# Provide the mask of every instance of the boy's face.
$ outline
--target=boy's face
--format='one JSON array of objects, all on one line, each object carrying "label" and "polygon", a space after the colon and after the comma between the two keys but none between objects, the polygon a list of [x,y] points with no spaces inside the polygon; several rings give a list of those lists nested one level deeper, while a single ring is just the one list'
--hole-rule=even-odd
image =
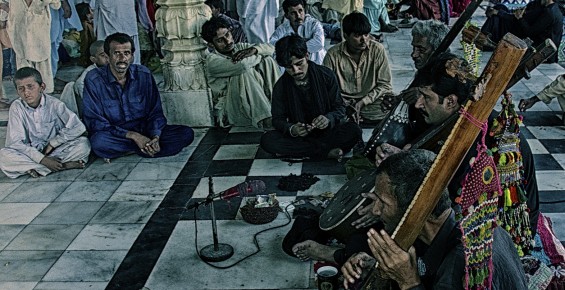
[{"label": "boy's face", "polygon": [[216,36],[213,37],[212,42],[213,45],[215,49],[216,50],[220,53],[224,54],[228,54],[232,52],[234,48],[234,43],[233,38],[229,29],[225,28],[221,28],[216,31]]},{"label": "boy's face", "polygon": [[103,46],[100,46],[97,50],[95,55],[91,56],[90,55],[90,60],[99,67],[106,65],[109,62],[107,54],[104,51],[104,50]]},{"label": "boy's face", "polygon": [[40,84],[35,81],[34,77],[31,76],[20,80],[15,80],[17,93],[22,100],[32,108],[37,108],[40,103],[42,94],[45,88],[45,83]]}]

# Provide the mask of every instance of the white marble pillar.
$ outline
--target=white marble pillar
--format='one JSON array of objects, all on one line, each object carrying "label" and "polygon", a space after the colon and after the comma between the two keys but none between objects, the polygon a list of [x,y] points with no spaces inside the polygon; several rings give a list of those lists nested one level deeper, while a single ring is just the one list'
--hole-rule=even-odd
[{"label": "white marble pillar", "polygon": [[164,85],[161,91],[164,110],[170,124],[181,124],[193,126],[213,126],[212,102],[211,93],[207,86],[204,68],[204,60],[206,52],[206,45],[200,36],[202,24],[211,17],[211,12],[208,6],[204,4],[204,0],[159,0],[155,3],[161,6],[156,12],[156,28],[158,32],[158,37],[163,37],[165,42],[162,48],[165,57],[161,61],[164,79]]}]

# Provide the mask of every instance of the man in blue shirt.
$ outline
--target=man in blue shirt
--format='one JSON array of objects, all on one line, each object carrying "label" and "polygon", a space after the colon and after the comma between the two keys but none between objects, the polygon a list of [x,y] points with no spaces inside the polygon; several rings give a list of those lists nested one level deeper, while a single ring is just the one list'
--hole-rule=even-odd
[{"label": "man in blue shirt", "polygon": [[144,66],[133,64],[134,45],[131,37],[123,33],[116,33],[107,37],[104,44],[104,50],[109,58],[109,64],[95,69],[88,73],[85,80],[83,98],[83,118],[87,128],[93,152],[97,155],[107,160],[133,152],[145,157],[161,157],[175,155],[192,142],[194,137],[194,132],[190,127],[178,125],[168,125],[162,109],[160,97],[156,83],[150,71]]}]

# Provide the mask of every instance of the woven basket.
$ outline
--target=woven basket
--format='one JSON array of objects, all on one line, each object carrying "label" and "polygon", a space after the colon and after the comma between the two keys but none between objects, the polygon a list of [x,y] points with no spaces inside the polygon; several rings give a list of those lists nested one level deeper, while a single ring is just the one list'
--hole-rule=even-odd
[{"label": "woven basket", "polygon": [[249,204],[244,205],[240,209],[241,214],[243,219],[249,223],[254,224],[263,224],[268,223],[274,220],[277,216],[280,210],[278,201],[275,201],[274,205],[271,207],[256,208]]}]

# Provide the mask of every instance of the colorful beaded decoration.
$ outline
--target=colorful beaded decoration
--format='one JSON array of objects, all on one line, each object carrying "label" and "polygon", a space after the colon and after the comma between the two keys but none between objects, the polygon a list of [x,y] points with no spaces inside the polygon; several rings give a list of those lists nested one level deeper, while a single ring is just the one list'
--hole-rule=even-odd
[{"label": "colorful beaded decoration", "polygon": [[[487,124],[483,124],[481,129],[482,139],[477,146],[477,156],[470,160],[470,169],[462,183],[460,194],[455,200],[461,208],[460,216],[460,229],[462,233],[462,240],[466,260],[465,277],[464,285],[466,289],[491,289],[493,270],[492,254],[493,230],[497,225],[498,197],[501,192],[499,179],[495,163],[485,145],[485,137],[487,133]],[[467,114],[466,118],[473,118]]]},{"label": "colorful beaded decoration", "polygon": [[507,93],[502,100],[502,109],[498,117],[494,121],[489,134],[495,139],[495,146],[491,149],[499,174],[503,195],[499,202],[499,210],[498,214],[499,224],[505,228],[511,235],[520,256],[527,254],[533,249],[533,239],[531,231],[528,210],[526,203],[527,197],[524,189],[523,168],[522,156],[520,152],[520,130],[519,126],[522,122],[522,117],[517,114],[514,107],[511,94]]},{"label": "colorful beaded decoration", "polygon": [[[463,56],[465,60],[469,63],[469,66],[471,70],[471,74],[477,77],[479,76],[480,68],[480,64],[481,50],[477,48],[477,46],[473,43],[470,44],[463,41],[461,41],[461,43],[463,50]],[[465,24],[465,28],[469,27],[470,26],[477,26],[472,23],[469,21]]]}]

